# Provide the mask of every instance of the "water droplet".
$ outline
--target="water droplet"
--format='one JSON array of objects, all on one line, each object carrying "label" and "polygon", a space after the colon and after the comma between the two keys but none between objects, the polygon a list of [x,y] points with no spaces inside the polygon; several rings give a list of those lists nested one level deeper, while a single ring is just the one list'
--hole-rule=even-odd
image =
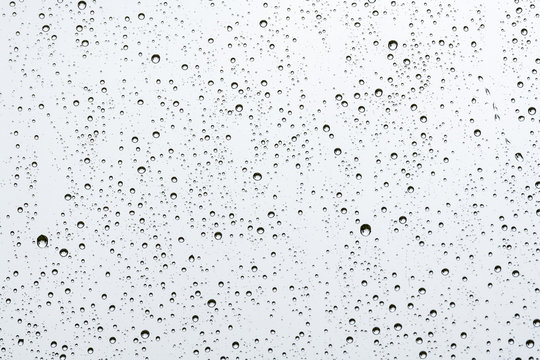
[{"label": "water droplet", "polygon": [[368,224],[363,224],[362,226],[361,224],[360,231],[361,235],[368,237],[371,233],[371,226]]},{"label": "water droplet", "polygon": [[87,5],[85,1],[79,1],[78,3],[78,7],[80,10],[84,10],[85,9]]},{"label": "water droplet", "polygon": [[254,173],[253,175],[253,179],[256,181],[260,181],[262,179],[262,175],[261,174],[257,172],[258,173]]},{"label": "water droplet", "polygon": [[61,257],[66,257],[68,254],[68,250],[64,248],[60,250],[59,253]]},{"label": "water droplet", "polygon": [[388,48],[393,51],[397,49],[398,45],[397,41],[393,40],[392,40],[388,42]]},{"label": "water droplet", "polygon": [[149,337],[150,333],[148,330],[142,330],[140,336],[141,334],[141,338],[146,339]]},{"label": "water droplet", "polygon": [[259,23],[260,27],[265,28],[267,25],[267,21],[265,20],[261,20]]},{"label": "water droplet", "polygon": [[155,54],[151,56],[151,59],[152,63],[156,64],[160,62],[160,55],[156,54]]},{"label": "water droplet", "polygon": [[37,244],[39,248],[44,248],[48,246],[48,237],[44,235],[39,235],[37,238]]}]

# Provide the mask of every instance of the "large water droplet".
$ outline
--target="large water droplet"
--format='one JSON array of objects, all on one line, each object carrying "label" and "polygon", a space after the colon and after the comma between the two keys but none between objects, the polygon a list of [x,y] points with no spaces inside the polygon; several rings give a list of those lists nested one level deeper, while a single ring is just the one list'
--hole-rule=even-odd
[{"label": "large water droplet", "polygon": [[37,238],[37,244],[39,248],[44,248],[48,246],[48,237],[44,235],[39,235]]},{"label": "large water droplet", "polygon": [[368,224],[363,224],[362,226],[361,224],[360,231],[361,235],[365,236],[369,236],[371,232],[371,226]]}]

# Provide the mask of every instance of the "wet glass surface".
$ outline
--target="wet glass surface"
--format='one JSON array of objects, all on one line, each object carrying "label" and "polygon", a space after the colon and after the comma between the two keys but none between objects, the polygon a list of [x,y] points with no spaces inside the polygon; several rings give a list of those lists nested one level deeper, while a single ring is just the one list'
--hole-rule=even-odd
[{"label": "wet glass surface", "polygon": [[13,1],[0,4],[0,244],[0,359],[537,359],[540,329],[539,150],[539,11],[534,1],[268,1]]}]

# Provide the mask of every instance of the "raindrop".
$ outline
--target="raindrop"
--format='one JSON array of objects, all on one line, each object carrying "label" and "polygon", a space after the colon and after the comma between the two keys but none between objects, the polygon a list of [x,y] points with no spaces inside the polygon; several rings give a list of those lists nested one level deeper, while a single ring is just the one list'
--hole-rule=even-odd
[{"label": "raindrop", "polygon": [[151,56],[151,59],[152,63],[156,64],[160,62],[160,55],[156,54],[155,54]]},{"label": "raindrop", "polygon": [[362,226],[361,224],[360,231],[361,235],[368,237],[371,233],[371,226],[368,224],[363,224]]},{"label": "raindrop", "polygon": [[44,248],[48,246],[48,237],[44,235],[39,235],[37,238],[37,244],[39,248]]}]

